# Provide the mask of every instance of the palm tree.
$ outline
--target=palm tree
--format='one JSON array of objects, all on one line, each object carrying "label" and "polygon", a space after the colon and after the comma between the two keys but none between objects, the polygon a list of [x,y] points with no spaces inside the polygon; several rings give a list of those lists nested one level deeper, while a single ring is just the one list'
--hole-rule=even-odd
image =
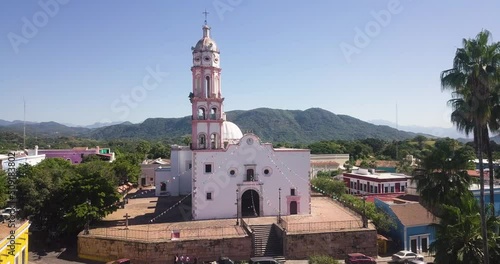
[{"label": "palm tree", "polygon": [[466,170],[471,166],[470,160],[474,158],[474,150],[467,146],[459,146],[457,141],[452,139],[441,139],[435,142],[434,148],[427,156],[423,158],[421,164],[423,168],[420,173],[417,173],[411,181],[416,182],[417,190],[420,194],[421,199],[424,206],[439,217],[440,215],[440,207],[443,205],[456,205],[456,197],[469,192],[469,188],[471,184],[471,179]]},{"label": "palm tree", "polygon": [[483,258],[488,258],[493,263],[498,263],[499,252],[498,235],[492,232],[499,223],[498,219],[493,215],[487,214],[488,221],[489,235],[488,245],[492,254],[485,256],[482,246],[482,227],[480,210],[476,200],[470,192],[466,192],[458,198],[456,206],[448,205],[444,205],[442,209],[443,214],[438,224],[433,225],[436,230],[436,239],[430,246],[430,250],[435,253],[435,263],[464,264],[468,264],[483,263]]},{"label": "palm tree", "polygon": [[453,64],[453,68],[446,70],[441,73],[441,82],[443,90],[451,90],[454,98],[462,99],[468,104],[466,117],[474,127],[474,135],[477,140],[477,149],[480,171],[480,199],[483,246],[484,254],[484,263],[489,264],[488,258],[487,231],[485,213],[484,190],[484,171],[483,164],[484,136],[487,136],[484,132],[488,130],[488,121],[491,119],[493,106],[491,100],[495,83],[495,74],[497,71],[500,60],[500,48],[498,43],[489,44],[489,40],[491,35],[489,31],[483,30],[477,35],[475,39],[463,39],[463,48],[457,49]]},{"label": "palm tree", "polygon": [[[492,214],[495,214],[494,199],[494,172],[492,152],[489,136],[489,131],[498,131],[500,128],[498,120],[500,120],[500,108],[498,95],[496,88],[491,97],[490,104],[493,105],[491,112],[490,118],[488,121],[487,127],[483,128],[483,140],[486,154],[487,154],[489,170],[490,194],[490,202]],[[473,131],[475,130],[472,116],[473,112],[469,110],[472,102],[467,102],[462,98],[453,98],[448,101],[448,104],[454,109],[451,115],[451,121],[456,126],[458,131],[464,132],[467,137],[472,132],[474,136],[474,145],[477,146],[477,137],[478,133]]]}]

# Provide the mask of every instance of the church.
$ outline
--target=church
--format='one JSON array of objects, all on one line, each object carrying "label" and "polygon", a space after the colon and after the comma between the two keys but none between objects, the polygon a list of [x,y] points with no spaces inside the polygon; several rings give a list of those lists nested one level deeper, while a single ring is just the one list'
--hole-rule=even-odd
[{"label": "church", "polygon": [[171,149],[171,166],[155,169],[155,192],[157,196],[179,196],[192,195],[192,220],[221,219],[244,217],[291,215],[308,215],[311,211],[310,184],[309,180],[310,162],[310,149],[273,148],[272,143],[264,143],[253,133],[243,134],[237,125],[226,120],[223,105],[225,99],[222,95],[221,84],[221,63],[220,50],[211,36],[210,28],[205,21],[202,38],[191,48],[193,57],[192,65],[192,90],[189,94],[189,100],[192,106],[192,138],[190,146],[173,145]]}]

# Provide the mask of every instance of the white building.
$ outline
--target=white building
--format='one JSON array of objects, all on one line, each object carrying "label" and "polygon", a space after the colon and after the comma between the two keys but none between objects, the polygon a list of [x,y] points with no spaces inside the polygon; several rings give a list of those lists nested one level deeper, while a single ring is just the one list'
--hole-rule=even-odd
[{"label": "white building", "polygon": [[288,149],[284,148],[274,149],[270,143],[262,143],[256,135],[252,134],[243,135],[237,125],[226,120],[226,116],[223,110],[223,100],[221,86],[220,52],[216,44],[210,37],[210,28],[206,23],[203,27],[203,36],[192,49],[193,59],[192,73],[193,87],[189,97],[192,105],[192,146],[172,146],[170,167],[158,168],[155,175],[156,195],[192,195],[192,215],[194,220],[203,219],[234,218],[238,216],[268,216],[298,214],[310,214],[310,189],[309,185],[310,151],[306,149]]},{"label": "white building", "polygon": [[[18,151],[14,152],[15,156],[14,164],[15,162],[14,168],[18,169],[17,168],[21,165],[24,164],[28,164],[34,166],[41,162],[41,161],[45,159],[45,154],[38,154],[38,146],[35,146],[35,149],[33,150]],[[0,163],[2,170],[6,170],[11,167],[8,165],[9,161],[8,160],[9,156],[7,155],[0,155]]]},{"label": "white building", "polygon": [[400,193],[405,193],[408,181],[412,177],[404,174],[394,173],[376,173],[374,169],[358,169],[348,173],[343,173],[343,179],[350,194],[360,194],[364,195],[369,194],[377,194]]},{"label": "white building", "polygon": [[312,178],[316,177],[317,173],[320,171],[326,172],[329,171],[345,170],[344,165],[350,158],[350,154],[311,154],[311,166],[310,170]]},{"label": "white building", "polygon": [[149,160],[145,160],[141,163],[140,168],[141,166],[141,173],[138,179],[138,185],[141,187],[155,186],[155,172],[159,167],[163,167],[170,166],[170,160],[166,159],[158,158],[159,159]]}]

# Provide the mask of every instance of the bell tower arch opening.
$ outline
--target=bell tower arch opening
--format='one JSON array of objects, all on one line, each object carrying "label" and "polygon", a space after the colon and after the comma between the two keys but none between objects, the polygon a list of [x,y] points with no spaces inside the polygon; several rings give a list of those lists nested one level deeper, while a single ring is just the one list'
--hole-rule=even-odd
[{"label": "bell tower arch opening", "polygon": [[211,97],[211,93],[210,78],[209,76],[206,76],[205,80],[206,84],[205,82],[206,88],[206,97],[209,98]]}]

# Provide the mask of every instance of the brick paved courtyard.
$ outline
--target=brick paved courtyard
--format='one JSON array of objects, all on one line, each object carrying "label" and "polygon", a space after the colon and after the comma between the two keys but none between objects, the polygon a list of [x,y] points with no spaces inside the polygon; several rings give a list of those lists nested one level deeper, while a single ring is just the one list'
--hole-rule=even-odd
[{"label": "brick paved courtyard", "polygon": [[[151,189],[128,194],[130,198],[124,209],[120,209],[109,215],[97,226],[91,228],[90,235],[121,238],[136,240],[157,241],[171,240],[173,231],[180,232],[179,239],[216,238],[238,237],[247,235],[242,226],[236,226],[236,219],[207,220],[199,221],[190,221],[191,217],[190,197],[156,197]],[[362,222],[360,217],[327,197],[311,197],[311,215],[302,215],[284,216],[284,225],[289,233],[298,233],[319,232],[362,228]],[[244,218],[245,222],[250,225],[277,223],[277,217],[255,217],[253,218]],[[128,230],[125,226],[125,215],[129,215]]]}]

